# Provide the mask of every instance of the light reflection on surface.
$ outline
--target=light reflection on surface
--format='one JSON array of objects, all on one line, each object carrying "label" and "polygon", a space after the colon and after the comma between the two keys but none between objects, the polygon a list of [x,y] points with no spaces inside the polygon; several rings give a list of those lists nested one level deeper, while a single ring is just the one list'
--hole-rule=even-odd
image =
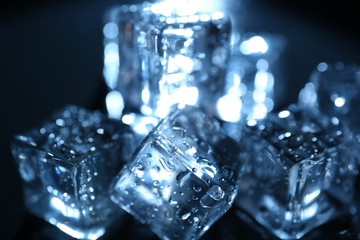
[{"label": "light reflection on surface", "polygon": [[[185,0],[181,1],[175,0],[168,0],[166,1],[161,1],[157,3],[153,4],[149,7],[152,12],[156,14],[162,15],[168,17],[175,15],[179,16],[179,17],[195,15],[201,12],[213,11],[222,7],[221,1],[207,0],[199,0],[195,1]],[[221,12],[216,11],[212,14],[214,19],[219,19],[223,17]]]},{"label": "light reflection on surface", "polygon": [[[281,36],[274,36],[269,34],[259,35],[251,33],[244,34],[234,31],[231,38],[232,48],[226,81],[226,94],[218,100],[217,111],[220,118],[225,121],[232,122],[236,122],[241,120],[260,119],[266,117],[267,113],[273,110],[275,103],[275,91],[279,91],[278,87],[281,83],[274,77],[279,74],[276,70],[279,64],[279,57],[284,47],[285,41]],[[224,104],[224,99],[233,99],[231,104]]]},{"label": "light reflection on surface", "polygon": [[[125,6],[118,6],[110,9],[104,27],[104,76],[110,90],[115,90],[121,93],[126,107],[134,107],[140,110],[142,114],[160,117],[165,117],[173,104],[201,105],[203,109],[215,112],[211,108],[216,105],[216,100],[224,93],[224,79],[228,57],[228,45],[230,25],[228,17],[221,10],[223,4],[219,1],[177,1],[172,0],[148,4]],[[115,115],[119,116],[120,110]],[[124,104],[119,102],[118,106]]]},{"label": "light reflection on surface", "polygon": [[115,43],[109,43],[105,45],[104,54],[104,75],[107,85],[112,89],[116,87],[118,75],[119,73],[119,68],[120,62],[119,55],[118,50],[119,52],[118,45]]},{"label": "light reflection on surface", "polygon": [[52,206],[55,208],[65,216],[68,217],[76,219],[79,219],[80,217],[80,213],[78,209],[67,206],[63,201],[56,197],[52,197],[50,201],[51,206]]},{"label": "light reflection on surface", "polygon": [[268,44],[263,37],[259,36],[255,36],[251,38],[242,42],[240,45],[240,50],[244,55],[254,54],[258,53],[263,54],[267,52],[269,47]]},{"label": "light reflection on surface", "polygon": [[108,112],[109,117],[112,118],[118,119],[121,117],[124,107],[124,101],[121,93],[117,91],[112,91],[108,93],[106,97],[106,104]]},{"label": "light reflection on surface", "polygon": [[130,113],[122,116],[122,119],[121,119],[123,123],[128,125],[131,127],[135,134],[136,142],[137,145],[141,145],[140,144],[144,138],[148,135],[150,131],[152,131],[155,126],[159,123],[159,119],[155,117],[142,115],[140,114]]}]

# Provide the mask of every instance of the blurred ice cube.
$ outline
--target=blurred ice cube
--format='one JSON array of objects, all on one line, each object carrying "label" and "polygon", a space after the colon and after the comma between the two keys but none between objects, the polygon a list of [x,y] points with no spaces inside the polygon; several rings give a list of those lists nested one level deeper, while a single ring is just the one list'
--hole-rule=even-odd
[{"label": "blurred ice cube", "polygon": [[229,51],[230,22],[228,18],[223,12],[215,10],[207,10],[203,7],[199,8],[197,2],[184,1],[179,4],[175,1],[166,1],[161,3],[126,6],[120,6],[110,9],[106,15],[104,31],[105,41],[104,75],[107,83],[111,90],[115,90],[121,93],[127,107],[134,107],[141,110],[142,114],[164,117],[168,114],[171,106],[177,103],[200,106],[208,113],[214,115],[216,111],[216,102],[219,97],[224,94],[226,67]]},{"label": "blurred ice cube", "polygon": [[227,122],[239,122],[240,120],[263,119],[267,114],[280,104],[284,97],[284,82],[282,78],[281,59],[281,55],[285,45],[285,40],[281,35],[268,34],[240,33],[236,30],[232,31],[233,40],[231,48],[231,53],[227,70],[225,93],[217,102],[217,113],[219,118]]},{"label": "blurred ice cube", "polygon": [[343,63],[339,62],[332,65],[322,62],[318,64],[316,71],[315,69],[311,76],[309,81],[301,91],[299,95],[299,103],[313,109],[314,111],[318,111],[333,118],[333,121],[344,121],[344,124],[348,125],[353,132],[360,133],[360,123],[359,118],[360,112],[359,108],[360,100],[360,67],[353,65],[344,65]]}]

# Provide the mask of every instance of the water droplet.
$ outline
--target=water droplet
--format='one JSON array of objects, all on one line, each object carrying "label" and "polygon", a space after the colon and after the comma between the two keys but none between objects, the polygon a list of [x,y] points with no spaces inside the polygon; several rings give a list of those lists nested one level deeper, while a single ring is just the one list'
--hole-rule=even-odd
[{"label": "water droplet", "polygon": [[155,164],[152,168],[154,171],[159,172],[160,171],[160,167],[156,165]]},{"label": "water droplet", "polygon": [[223,166],[222,168],[222,172],[225,178],[227,179],[231,179],[233,175],[233,171],[230,167],[226,166]]},{"label": "water droplet", "polygon": [[142,171],[146,168],[145,167],[142,163],[138,163],[137,166],[136,166],[138,170]]},{"label": "water droplet", "polygon": [[215,200],[217,201],[223,198],[225,193],[224,192],[221,188],[221,187],[217,185],[213,185],[213,187],[212,185],[208,191],[208,194]]},{"label": "water droplet", "polygon": [[160,158],[159,161],[162,166],[166,171],[171,172],[175,171],[176,169],[175,165],[169,160],[168,159]]},{"label": "water droplet", "polygon": [[177,183],[180,187],[183,187],[189,178],[190,178],[191,174],[192,173],[188,172],[182,171],[184,172],[180,172],[176,177]]},{"label": "water droplet", "polygon": [[195,192],[200,192],[202,189],[203,188],[199,185],[195,185],[194,184],[193,189]]}]

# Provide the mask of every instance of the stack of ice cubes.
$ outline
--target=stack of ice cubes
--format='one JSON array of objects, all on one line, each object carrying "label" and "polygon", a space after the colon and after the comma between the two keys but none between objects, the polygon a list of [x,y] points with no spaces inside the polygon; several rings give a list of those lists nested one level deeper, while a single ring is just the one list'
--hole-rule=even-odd
[{"label": "stack of ice cubes", "polygon": [[104,31],[104,76],[109,89],[106,101],[108,115],[74,106],[68,106],[52,115],[43,125],[14,137],[12,151],[24,183],[25,204],[30,212],[44,219],[71,236],[80,239],[98,239],[112,225],[121,224],[122,209],[149,228],[161,239],[198,239],[234,205],[274,236],[283,239],[298,239],[314,229],[334,219],[356,212],[352,206],[359,159],[356,138],[357,117],[355,105],[358,101],[359,71],[357,67],[347,67],[337,64],[332,68],[324,63],[319,64],[318,70],[300,94],[299,104],[275,113],[269,113],[274,107],[274,74],[283,44],[268,35],[244,34],[236,44],[232,43],[230,18],[222,11],[205,9],[204,5],[189,2],[165,1],[156,3],[114,7],[106,13]]}]

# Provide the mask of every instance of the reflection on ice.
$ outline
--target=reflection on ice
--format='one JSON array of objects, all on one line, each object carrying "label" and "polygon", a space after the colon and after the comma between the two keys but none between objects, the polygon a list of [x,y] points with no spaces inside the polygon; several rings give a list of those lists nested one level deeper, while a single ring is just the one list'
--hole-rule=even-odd
[{"label": "reflection on ice", "polygon": [[268,44],[263,37],[259,36],[255,36],[251,38],[242,42],[240,45],[240,50],[244,55],[254,54],[258,53],[263,54],[267,52],[269,47]]},{"label": "reflection on ice", "polygon": [[[228,42],[230,34],[230,23],[228,18],[221,10],[221,4],[217,1],[210,1],[165,1],[157,3],[127,6],[117,6],[109,10],[105,16],[104,35],[104,76],[110,90],[121,92],[126,107],[139,109],[142,114],[163,117],[167,115],[172,105],[177,104],[198,105],[212,115],[215,111],[216,100],[224,93],[224,81],[229,48]],[[116,114],[119,118],[120,109]]]},{"label": "reflection on ice", "polygon": [[121,93],[117,91],[114,90],[114,91],[109,92],[106,97],[106,104],[109,117],[112,118],[118,119],[121,117],[123,109],[124,109],[124,101]]},{"label": "reflection on ice", "polygon": [[122,116],[122,122],[125,124],[129,125],[132,129],[135,135],[136,145],[139,146],[140,144],[144,139],[153,129],[158,123],[159,119],[155,117],[142,115],[140,114],[130,113]]},{"label": "reflection on ice", "polygon": [[284,46],[284,39],[279,36],[275,36],[267,34],[257,35],[250,33],[244,34],[234,31],[231,36],[232,52],[227,70],[225,91],[225,95],[218,100],[217,107],[218,116],[223,120],[229,122],[237,122],[241,120],[260,119],[266,117],[267,113],[273,110],[274,106],[278,103],[279,99],[275,99],[275,91],[279,96],[282,93],[281,78],[279,71],[279,59]]},{"label": "reflection on ice", "polygon": [[359,109],[360,97],[359,91],[360,83],[360,67],[352,64],[345,65],[340,62],[333,64],[328,64],[322,61],[313,72],[310,77],[310,80],[301,91],[299,95],[299,104],[310,108],[314,111],[318,111],[331,117],[335,121],[339,121],[346,125],[354,132],[359,133],[360,122],[358,117],[360,113]]}]

